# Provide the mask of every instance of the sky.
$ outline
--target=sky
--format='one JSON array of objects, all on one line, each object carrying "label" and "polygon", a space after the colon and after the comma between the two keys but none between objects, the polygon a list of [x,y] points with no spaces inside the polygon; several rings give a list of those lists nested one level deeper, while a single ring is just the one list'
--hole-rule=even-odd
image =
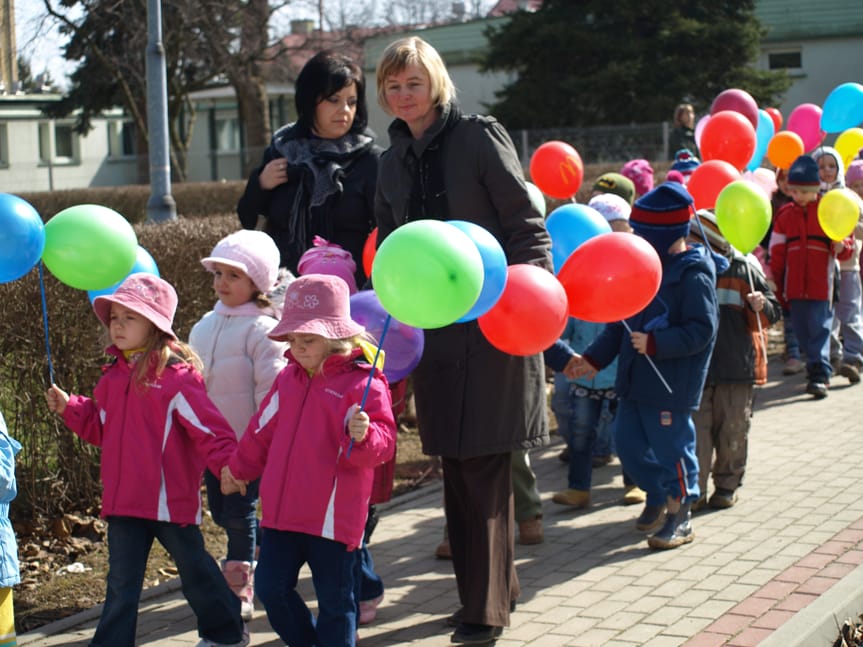
[{"label": "sky", "polygon": [[62,88],[68,87],[67,76],[75,67],[74,62],[68,62],[62,57],[61,47],[64,41],[55,28],[51,29],[43,23],[43,18],[46,14],[42,0],[16,0],[15,7],[16,43],[20,54],[30,60],[32,75],[37,75],[48,69],[54,82]]}]

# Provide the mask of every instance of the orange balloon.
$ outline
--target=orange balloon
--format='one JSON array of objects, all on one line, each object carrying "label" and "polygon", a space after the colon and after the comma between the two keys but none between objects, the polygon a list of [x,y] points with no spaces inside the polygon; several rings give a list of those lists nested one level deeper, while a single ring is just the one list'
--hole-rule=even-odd
[{"label": "orange balloon", "polygon": [[710,120],[706,123],[702,132],[699,148],[703,161],[716,160],[722,160],[729,163],[737,169],[744,169],[754,154],[757,141],[756,132],[749,120],[741,113],[730,110],[723,110],[711,115]]},{"label": "orange balloon", "polygon": [[694,199],[694,205],[696,209],[711,209],[715,207],[717,198],[723,188],[732,182],[741,178],[740,173],[731,163],[721,160],[710,160],[703,163],[694,170],[686,186],[687,190]]},{"label": "orange balloon", "polygon": [[790,131],[782,131],[775,134],[768,143],[767,154],[768,159],[775,167],[788,170],[795,159],[804,153],[804,144],[802,138],[797,133]]},{"label": "orange balloon", "polygon": [[560,141],[552,141],[542,144],[532,155],[530,163],[530,174],[534,184],[545,194],[551,197],[559,199],[569,199],[573,197],[580,187],[583,179],[583,164],[579,154],[572,146]]},{"label": "orange balloon", "polygon": [[370,233],[364,245],[362,255],[362,263],[364,272],[367,277],[371,276],[373,262],[377,246],[377,241],[378,229],[376,226]]}]

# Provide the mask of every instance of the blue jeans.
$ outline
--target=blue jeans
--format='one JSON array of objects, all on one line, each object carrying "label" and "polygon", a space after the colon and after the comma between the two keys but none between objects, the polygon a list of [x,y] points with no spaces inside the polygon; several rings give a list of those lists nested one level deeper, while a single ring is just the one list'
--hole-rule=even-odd
[{"label": "blue jeans", "polygon": [[833,371],[830,360],[830,336],[832,320],[831,304],[825,300],[808,300],[796,299],[791,301],[790,309],[794,330],[800,344],[806,355],[807,376],[809,381],[828,383]]},{"label": "blue jeans", "polygon": [[384,587],[382,579],[374,570],[374,563],[368,545],[371,536],[378,522],[379,518],[374,505],[370,504],[365,529],[362,546],[356,550],[359,563],[358,588],[356,594],[358,600],[363,602],[373,600],[383,595]]},{"label": "blue jeans", "polygon": [[570,453],[568,476],[568,489],[590,490],[592,477],[592,460],[596,439],[600,432],[606,432],[613,422],[616,401],[605,399],[592,399],[586,395],[577,395],[578,386],[567,384],[563,393],[557,394],[558,381],[552,401],[552,408],[558,423],[559,434],[566,440]]},{"label": "blue jeans", "polygon": [[239,494],[223,495],[220,488],[220,480],[207,469],[204,474],[207,491],[208,505],[215,523],[226,530],[228,542],[226,560],[253,562],[259,532],[257,516],[257,507],[260,479],[248,483],[246,495]]},{"label": "blue jeans", "polygon": [[146,566],[153,540],[158,539],[176,563],[182,583],[182,591],[197,617],[199,636],[220,643],[236,643],[242,639],[243,625],[240,615],[240,601],[231,591],[213,558],[206,552],[199,527],[128,517],[108,517],[109,568],[105,603],[91,646],[134,647],[139,600],[144,579]]},{"label": "blue jeans", "polygon": [[840,282],[839,297],[834,307],[834,315],[831,338],[831,356],[834,355],[833,348],[834,340],[836,344],[836,354],[841,355],[843,362],[860,368],[863,364],[863,318],[861,318],[861,308],[863,308],[863,290],[860,273],[855,270],[841,270],[840,275]]},{"label": "blue jeans", "polygon": [[790,310],[784,308],[782,311],[783,331],[785,347],[785,355],[786,359],[800,359],[800,348],[799,343],[794,331]]},{"label": "blue jeans", "polygon": [[[303,533],[264,528],[260,556],[256,571],[255,590],[264,607],[273,630],[291,647],[339,647],[343,646],[354,647],[356,634],[358,602],[355,596],[355,580],[358,561],[354,551],[348,551],[346,545],[335,541]],[[314,618],[296,588],[300,569],[305,562],[309,565],[319,607],[318,619]]]}]

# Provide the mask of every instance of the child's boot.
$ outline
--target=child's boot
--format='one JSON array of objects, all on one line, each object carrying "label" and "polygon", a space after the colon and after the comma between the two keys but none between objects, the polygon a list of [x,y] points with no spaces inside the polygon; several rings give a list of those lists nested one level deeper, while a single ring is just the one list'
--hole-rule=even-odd
[{"label": "child's boot", "polygon": [[223,563],[223,573],[226,580],[233,593],[241,600],[241,617],[246,622],[251,621],[254,609],[253,603],[254,591],[253,587],[254,575],[254,570],[251,562],[235,560],[230,560]]},{"label": "child's boot", "polygon": [[648,545],[655,549],[672,549],[694,540],[694,534],[691,524],[691,503],[683,503],[676,513],[668,512],[663,527],[656,533],[648,538]]}]

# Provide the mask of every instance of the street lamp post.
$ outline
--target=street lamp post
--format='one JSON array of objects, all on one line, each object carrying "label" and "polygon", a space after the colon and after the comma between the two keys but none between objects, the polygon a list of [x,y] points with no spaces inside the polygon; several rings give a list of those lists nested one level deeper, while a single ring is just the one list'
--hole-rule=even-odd
[{"label": "street lamp post", "polygon": [[149,137],[149,169],[151,192],[147,205],[147,221],[156,223],[176,219],[176,204],[171,193],[171,174],[167,114],[167,89],[165,55],[162,40],[161,11],[161,0],[147,0],[148,40],[146,55],[147,118]]}]

